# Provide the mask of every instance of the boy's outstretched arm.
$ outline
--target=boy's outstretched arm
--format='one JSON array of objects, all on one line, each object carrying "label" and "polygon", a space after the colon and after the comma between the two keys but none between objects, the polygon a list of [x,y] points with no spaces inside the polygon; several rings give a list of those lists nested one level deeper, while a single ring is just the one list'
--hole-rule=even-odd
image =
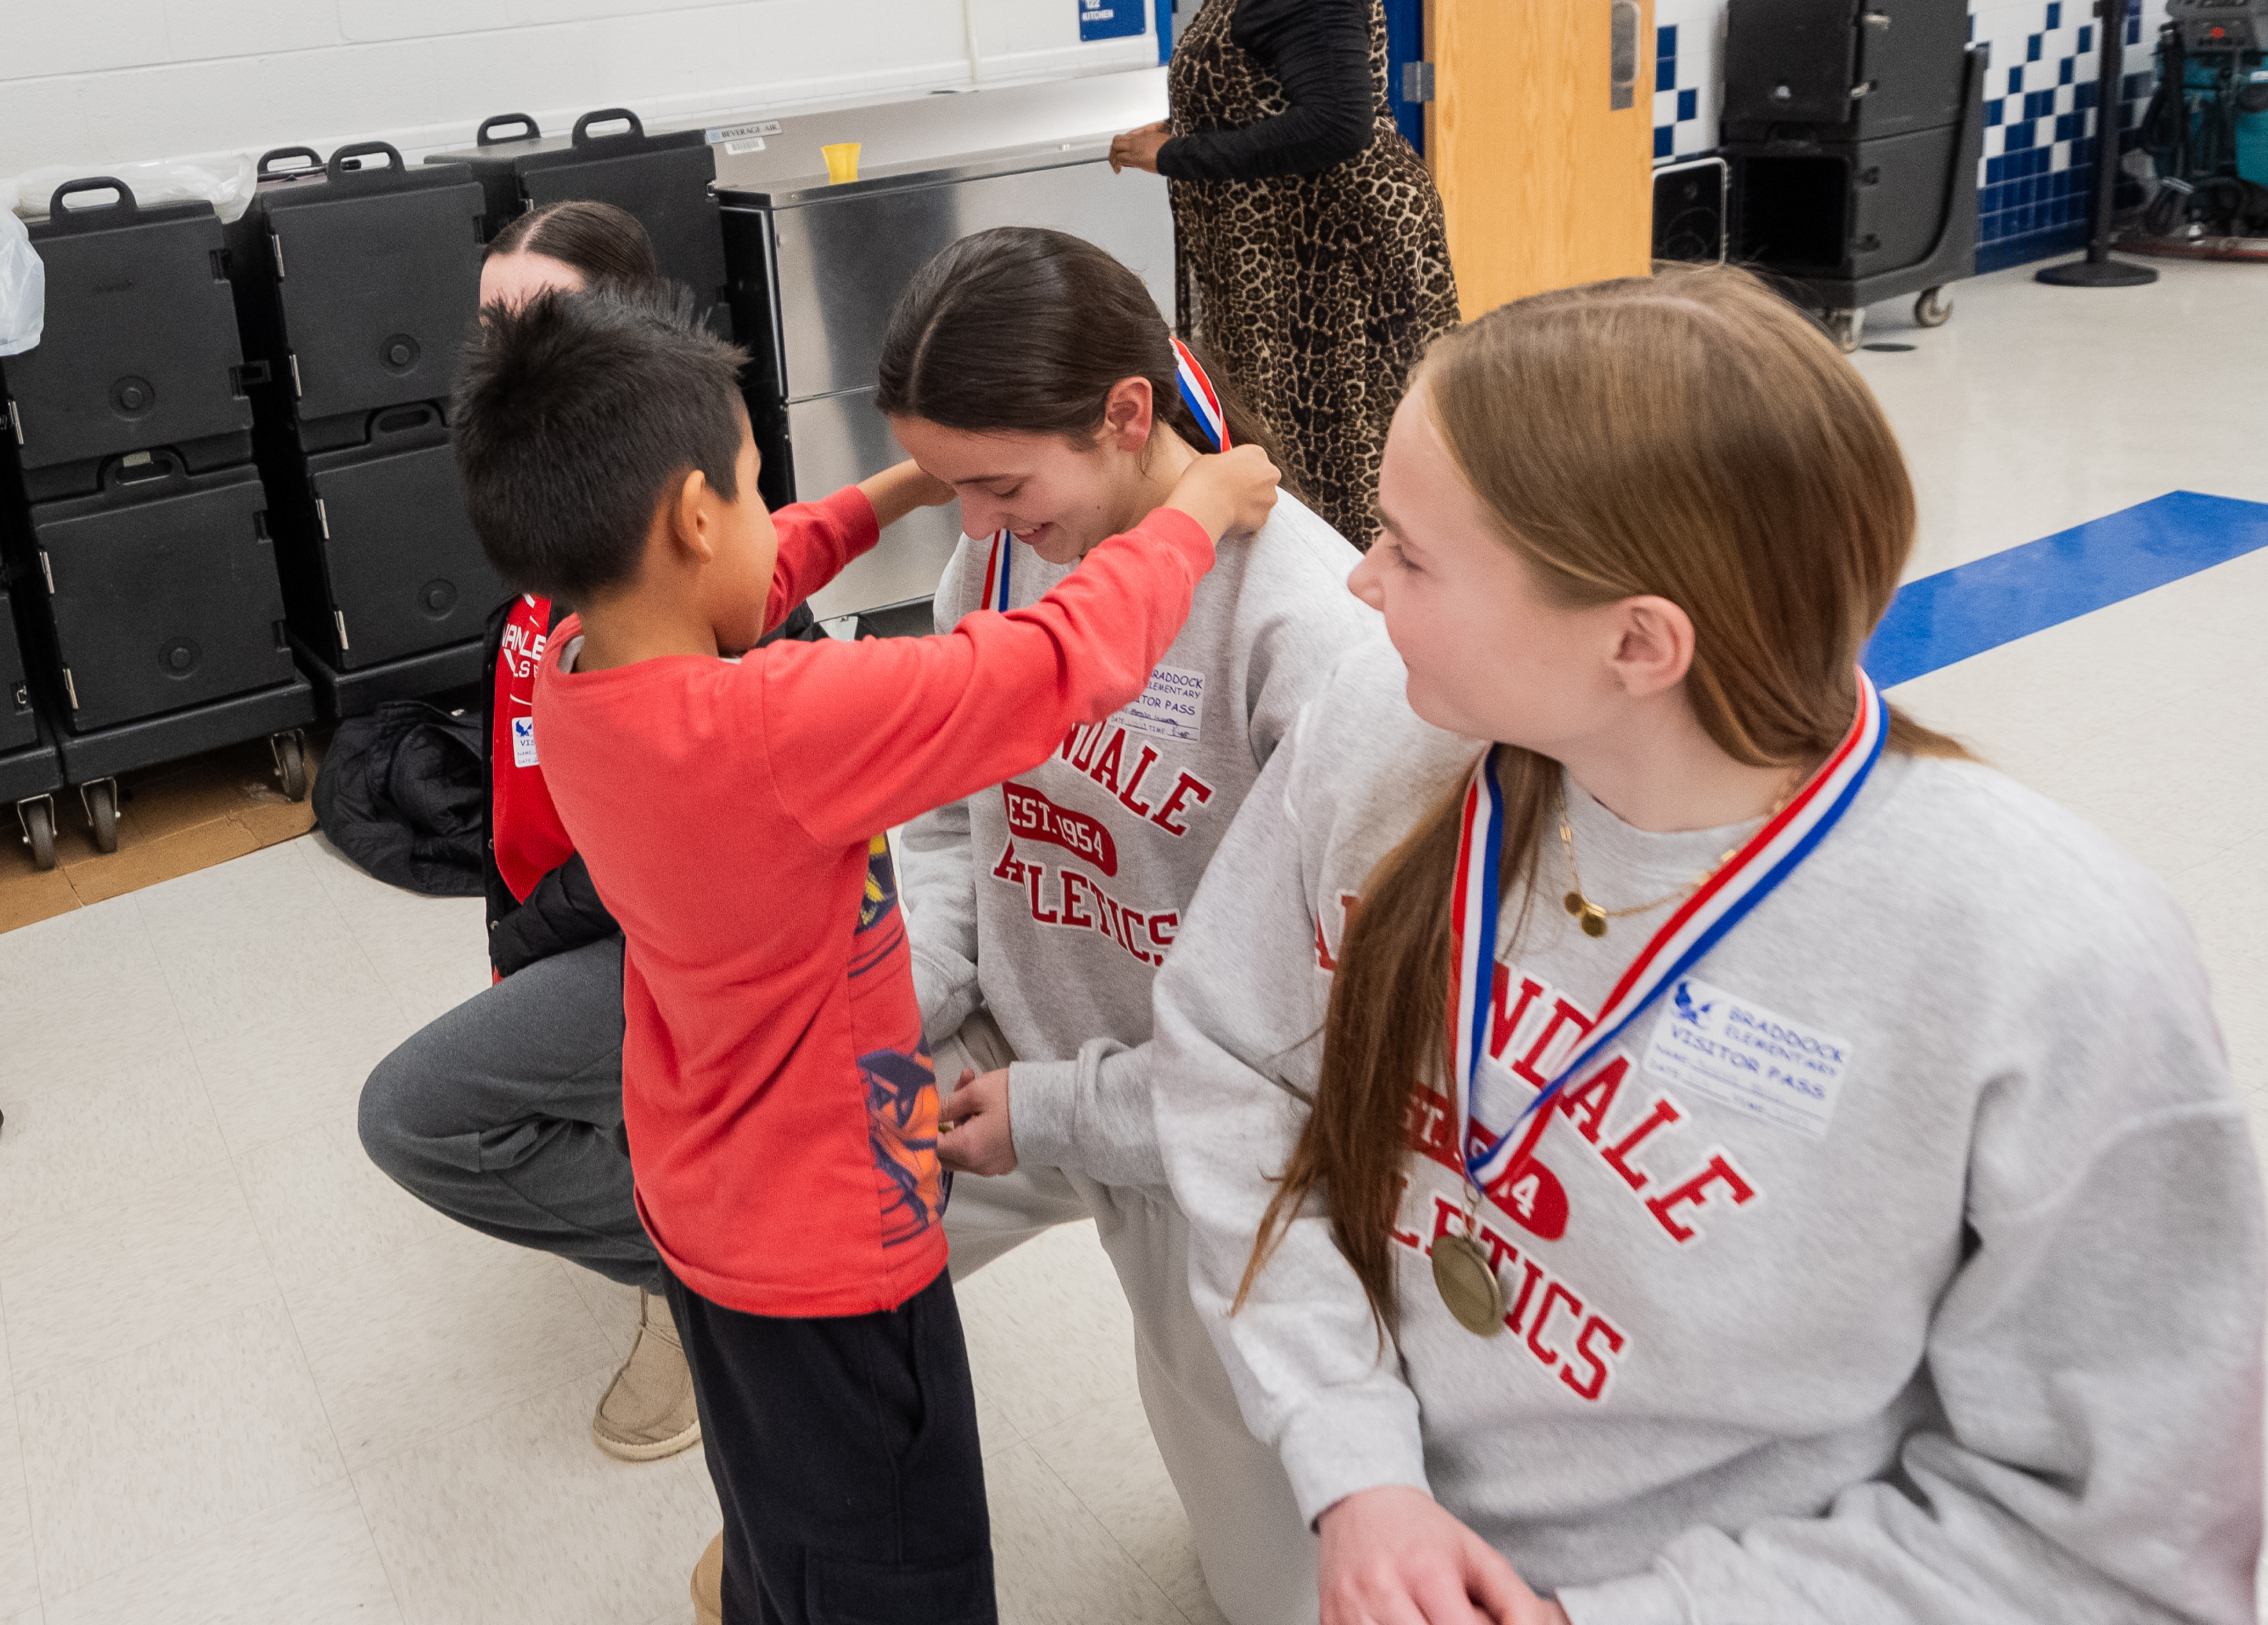
[{"label": "boy's outstretched arm", "polygon": [[778,548],[766,608],[765,630],[769,632],[784,621],[795,607],[832,580],[850,561],[875,546],[881,529],[919,507],[939,505],[953,499],[952,488],[929,477],[909,460],[816,502],[786,504],[771,514]]},{"label": "boy's outstretched arm", "polygon": [[865,494],[875,512],[878,526],[883,529],[918,508],[939,506],[954,499],[954,488],[924,473],[909,459],[858,482],[858,489]]},{"label": "boy's outstretched arm", "polygon": [[777,793],[809,835],[826,845],[849,844],[1027,769],[1049,754],[1072,726],[1098,720],[1136,699],[1188,616],[1195,585],[1213,562],[1213,543],[1223,533],[1256,531],[1273,504],[1278,474],[1257,447],[1197,460],[1164,506],[1130,533],[1107,540],[1035,605],[1006,614],[973,614],[941,637],[865,640],[855,644],[777,646],[749,676],[761,686],[770,769]]}]

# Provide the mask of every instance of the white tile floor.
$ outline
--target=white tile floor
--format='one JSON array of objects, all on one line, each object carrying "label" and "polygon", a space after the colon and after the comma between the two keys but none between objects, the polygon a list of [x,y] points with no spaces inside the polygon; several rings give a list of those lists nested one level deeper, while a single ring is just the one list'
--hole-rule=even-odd
[{"label": "white tile floor", "polygon": [[[478,901],[417,899],[368,879],[315,836],[0,937],[0,999],[29,1017],[0,1052],[0,1623],[372,1621],[602,1622],[685,1620],[685,1575],[718,1519],[699,1452],[636,1467],[605,1459],[587,1441],[590,1408],[631,1340],[637,1298],[583,1270],[464,1232],[407,1198],[369,1165],[354,1136],[353,1103],[371,1064],[423,1021],[486,984]],[[1024,1248],[961,1293],[987,1448],[1005,1619],[1027,1621],[1213,1622],[1182,1519],[1135,1399],[1128,1315],[1090,1226]]]},{"label": "white tile floor", "polygon": [[[600,1457],[585,1431],[592,1404],[628,1342],[635,1298],[571,1267],[474,1236],[430,1215],[370,1168],[353,1136],[352,1103],[369,1065],[419,1024],[485,983],[477,902],[423,901],[370,882],[313,837],[0,937],[0,1625],[299,1625],[340,1618],[423,1625],[684,1621],[685,1574],[718,1519],[698,1453],[636,1467]],[[2268,500],[2255,383],[2268,373],[2268,283],[2247,268],[2169,265],[2158,288],[2099,294],[2042,289],[2016,271],[1964,287],[1951,327],[1919,334],[1884,309],[1869,335],[1920,348],[1859,357],[1902,430],[1923,496],[1922,574],[2182,488]],[[2198,923],[2241,1087],[2268,1128],[2268,789],[2267,553],[2260,553],[1905,686],[1895,697],[2106,827],[2174,885]],[[961,1293],[986,1440],[1004,1620],[1070,1624],[1217,1621],[1134,1393],[1126,1311],[1089,1230],[1058,1232],[992,1268]]]}]

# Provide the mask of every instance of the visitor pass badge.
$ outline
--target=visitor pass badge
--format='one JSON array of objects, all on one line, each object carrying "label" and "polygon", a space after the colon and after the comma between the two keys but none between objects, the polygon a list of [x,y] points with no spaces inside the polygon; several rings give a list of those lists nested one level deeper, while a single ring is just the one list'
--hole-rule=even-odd
[{"label": "visitor pass badge", "polygon": [[1677,980],[1653,1031],[1645,1060],[1646,1068],[1682,1091],[1818,1140],[1826,1135],[1851,1051],[1849,1043],[1742,1000],[1694,977]]},{"label": "visitor pass badge", "polygon": [[1118,715],[1121,722],[1129,731],[1190,743],[1199,739],[1205,682],[1204,673],[1160,665],[1154,669],[1142,695]]},{"label": "visitor pass badge", "polygon": [[538,760],[531,717],[521,717],[511,719],[511,732],[514,767],[521,768],[537,767]]}]

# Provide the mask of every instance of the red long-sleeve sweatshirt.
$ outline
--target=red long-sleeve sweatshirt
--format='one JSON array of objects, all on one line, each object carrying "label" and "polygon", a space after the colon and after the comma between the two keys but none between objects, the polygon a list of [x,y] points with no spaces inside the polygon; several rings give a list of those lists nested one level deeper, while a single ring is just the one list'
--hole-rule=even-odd
[{"label": "red long-sleeve sweatshirt", "polygon": [[[673,1273],[703,1298],[743,1312],[807,1319],[892,1309],[929,1283],[946,1262],[934,1088],[884,832],[895,824],[1032,768],[1074,726],[1098,721],[1136,698],[1181,627],[1214,549],[1201,526],[1166,509],[1091,551],[1079,570],[1029,609],[968,616],[953,633],[925,638],[778,643],[732,660],[668,656],[593,673],[573,672],[580,621],[563,621],[544,653],[535,691],[535,735],[556,806],[625,936],[623,1103],[642,1219]],[[873,508],[853,488],[814,505],[821,523],[782,533],[770,615],[777,621],[878,540]]]},{"label": "red long-sleeve sweatshirt", "polygon": [[[512,602],[501,636],[493,698],[492,782],[492,829],[496,864],[513,896],[524,903],[543,876],[567,861],[576,850],[555,809],[533,741],[532,723],[534,681],[551,626],[552,600],[525,593]],[[770,517],[782,547],[800,546],[806,530],[842,522],[819,504],[792,504],[774,511]],[[770,603],[775,623],[793,609],[793,600],[783,604],[775,592]]]}]

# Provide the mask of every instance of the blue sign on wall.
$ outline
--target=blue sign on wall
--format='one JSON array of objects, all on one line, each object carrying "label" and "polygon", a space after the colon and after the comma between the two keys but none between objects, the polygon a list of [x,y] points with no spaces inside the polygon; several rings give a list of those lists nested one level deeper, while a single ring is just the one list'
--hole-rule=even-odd
[{"label": "blue sign on wall", "polygon": [[1383,0],[1388,40],[1389,100],[1400,131],[1421,157],[1425,151],[1425,124],[1423,105],[1403,99],[1405,64],[1425,61],[1423,0]]},{"label": "blue sign on wall", "polygon": [[1145,29],[1146,6],[1144,0],[1079,0],[1080,40],[1084,42],[1139,35]]}]

